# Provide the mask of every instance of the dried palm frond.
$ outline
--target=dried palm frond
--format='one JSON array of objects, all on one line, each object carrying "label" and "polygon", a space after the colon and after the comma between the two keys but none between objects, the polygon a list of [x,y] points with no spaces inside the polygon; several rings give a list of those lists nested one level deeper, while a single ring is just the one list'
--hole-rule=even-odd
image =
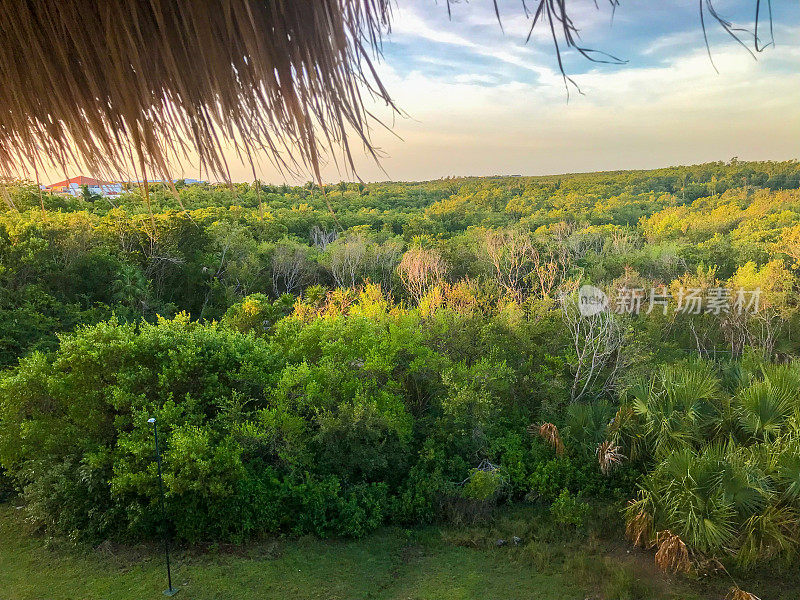
[{"label": "dried palm frond", "polygon": [[[639,511],[632,516],[626,519],[625,537],[635,546],[644,548],[648,548],[652,546],[654,542],[653,529],[653,519],[651,515],[644,511]],[[635,502],[631,501],[629,506]]]},{"label": "dried palm frond", "polygon": [[544,423],[540,425],[530,425],[527,429],[528,433],[532,435],[537,435],[555,449],[557,455],[562,456],[565,452],[565,447],[562,440],[557,426],[551,423]]},{"label": "dried palm frond", "polygon": [[745,591],[738,587],[739,586],[735,586],[730,589],[729,593],[725,596],[725,600],[759,600],[761,599],[751,593]]},{"label": "dried palm frond", "polygon": [[596,451],[601,472],[606,476],[610,474],[614,467],[622,461],[625,457],[621,454],[619,446],[615,445],[610,441],[606,440],[598,444]]},{"label": "dried palm frond", "polygon": [[658,533],[656,537],[656,544],[658,548],[655,557],[655,564],[664,571],[670,573],[689,573],[691,569],[691,564],[687,547],[680,537],[667,529]]},{"label": "dried palm frond", "polygon": [[351,168],[349,132],[369,149],[369,117],[362,98],[366,93],[392,104],[371,63],[390,18],[390,0],[274,0],[269,2],[193,0],[162,0],[158,2],[20,2],[0,0],[0,28],[4,33],[0,51],[0,173],[18,175],[43,166],[61,169],[72,163],[84,165],[94,176],[111,178],[138,169],[167,178],[169,169],[197,154],[205,172],[230,180],[222,148],[229,145],[250,162],[256,151],[264,151],[278,166],[295,172],[299,166],[310,167],[318,177],[322,152],[339,146]]}]

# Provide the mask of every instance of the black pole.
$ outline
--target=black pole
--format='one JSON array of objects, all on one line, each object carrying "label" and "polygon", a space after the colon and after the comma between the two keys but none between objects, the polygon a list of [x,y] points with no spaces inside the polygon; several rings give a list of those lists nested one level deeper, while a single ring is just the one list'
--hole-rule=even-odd
[{"label": "black pole", "polygon": [[163,485],[162,469],[157,430],[156,420],[152,417],[150,421],[153,425],[158,474],[159,478],[160,506],[162,519],[163,537],[168,579],[168,589],[164,591],[164,595],[171,596],[177,593],[179,590],[172,587],[169,549],[169,540],[165,504],[165,499]]}]

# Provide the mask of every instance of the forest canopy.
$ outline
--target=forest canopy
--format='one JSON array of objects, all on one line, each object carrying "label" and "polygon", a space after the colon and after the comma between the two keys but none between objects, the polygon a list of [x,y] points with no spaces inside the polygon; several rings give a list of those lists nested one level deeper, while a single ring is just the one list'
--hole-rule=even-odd
[{"label": "forest canopy", "polygon": [[[686,167],[537,177],[456,178],[424,182],[286,186],[176,182],[181,202],[161,184],[149,185],[150,211],[139,186],[116,198],[50,195],[22,180],[11,187],[12,206],[0,213],[0,492],[20,494],[31,522],[46,532],[87,540],[152,538],[158,531],[157,491],[148,418],[155,416],[163,434],[168,515],[179,540],[243,540],[270,533],[360,536],[384,523],[415,524],[440,519],[477,520],[499,503],[543,503],[563,526],[580,527],[590,502],[631,502],[625,512],[630,540],[645,547],[682,547],[689,552],[750,565],[797,557],[798,547],[800,390],[797,356],[800,169],[798,162],[747,162],[734,160]],[[587,316],[580,301],[587,285],[607,300],[606,309]]]}]

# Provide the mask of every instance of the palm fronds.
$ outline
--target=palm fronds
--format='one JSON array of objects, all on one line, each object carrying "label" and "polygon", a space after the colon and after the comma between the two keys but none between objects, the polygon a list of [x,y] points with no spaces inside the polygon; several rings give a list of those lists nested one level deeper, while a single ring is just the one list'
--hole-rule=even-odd
[{"label": "palm fronds", "polygon": [[758,561],[762,561],[782,558],[787,561],[796,556],[798,547],[798,533],[800,529],[798,522],[799,515],[797,511],[789,507],[769,506],[762,512],[751,516],[744,524],[742,528],[742,537],[737,555],[738,562],[744,566],[752,565]]},{"label": "palm fronds", "polygon": [[607,476],[611,473],[615,466],[622,462],[624,458],[620,451],[620,447],[615,445],[611,441],[607,440],[598,444],[596,453],[601,472]]},{"label": "palm fronds", "polygon": [[640,510],[635,512],[631,518],[627,519],[625,531],[626,538],[635,546],[646,548],[651,547],[654,541],[653,530],[653,519],[651,515],[644,511]]},{"label": "palm fronds", "polygon": [[666,456],[673,452],[692,447],[705,437],[707,431],[719,429],[720,418],[724,412],[724,406],[721,400],[722,392],[719,381],[707,363],[700,361],[689,361],[662,367],[656,376],[648,382],[639,382],[628,391],[632,397],[631,408],[643,425],[641,429],[653,453],[659,456]]},{"label": "palm fronds", "polygon": [[753,436],[761,440],[767,440],[774,439],[780,435],[794,411],[793,401],[797,396],[792,397],[785,386],[785,382],[774,384],[768,378],[763,381],[754,383],[740,392],[740,400],[743,411],[741,422],[744,429]]},{"label": "palm fronds", "polygon": [[687,546],[679,536],[674,534],[670,530],[665,530],[658,533],[656,537],[656,544],[658,549],[655,556],[655,562],[658,567],[664,571],[670,573],[689,573],[691,570],[691,563]]},{"label": "palm fronds", "polygon": [[544,423],[538,426],[536,425],[530,425],[527,429],[528,433],[539,436],[555,450],[556,454],[560,456],[564,454],[566,449],[557,427],[557,426],[552,423]]},{"label": "palm fronds", "polygon": [[773,491],[773,486],[770,478],[761,467],[758,460],[746,449],[740,449],[729,443],[724,447],[715,446],[713,450],[719,454],[715,459],[717,475],[717,485],[721,490],[724,498],[737,512],[739,516],[744,518],[748,515],[760,512],[766,506]]},{"label": "palm fronds", "polygon": [[715,451],[697,453],[688,449],[672,453],[648,477],[649,489],[658,495],[667,522],[688,543],[694,548],[704,552],[712,552],[722,550],[730,544],[735,534],[735,509],[718,485],[719,457]]},{"label": "palm fronds", "polygon": [[[628,401],[618,413],[621,422],[610,427],[613,443],[629,448],[641,443],[643,455],[655,458],[640,485],[640,496],[625,508],[627,538],[637,545],[646,545],[650,528],[664,529],[677,534],[690,550],[710,558],[726,556],[735,558],[743,568],[779,558],[788,560],[800,553],[800,422],[796,414],[800,389],[800,371],[795,365],[772,365],[761,362],[737,383],[720,386],[723,376],[699,364],[671,365],[647,382],[640,382],[628,389]],[[634,418],[624,417],[627,410],[633,411]]]},{"label": "palm fronds", "polygon": [[647,452],[646,443],[646,435],[642,430],[638,417],[633,407],[629,404],[622,404],[609,424],[607,430],[610,438],[631,461],[635,461],[639,459]]},{"label": "palm fronds", "polygon": [[[309,166],[319,180],[320,164],[328,150],[338,164],[337,148],[345,165],[353,170],[350,134],[375,157],[369,137],[371,114],[365,107],[365,95],[384,102],[396,110],[372,63],[381,50],[381,34],[390,27],[390,0],[275,0],[270,2],[194,0],[165,0],[158,2],[19,2],[4,0],[0,2],[0,27],[6,34],[0,47],[0,175],[26,176],[48,166],[59,170],[74,162],[102,179],[144,171],[165,178],[186,159],[199,158],[201,169],[229,181],[223,150],[228,145],[251,164],[261,150],[276,166],[293,172]],[[574,20],[575,3],[562,0],[537,0],[535,7],[521,4],[534,29],[543,26],[552,43],[565,85],[574,84],[562,61],[562,50],[571,49],[587,60],[603,63],[625,62],[605,52],[583,46]],[[742,44],[741,32],[715,10],[710,0],[702,0],[699,16],[704,33],[706,14]],[[767,47],[756,35],[761,13],[757,0],[754,52]],[[614,10],[620,0],[608,0]]]},{"label": "palm fronds", "polygon": [[795,503],[800,499],[800,443],[793,441],[787,445],[786,449],[781,449],[776,462],[776,478],[786,499],[790,502]]},{"label": "palm fronds", "polygon": [[581,402],[572,403],[567,408],[565,418],[564,438],[571,442],[571,447],[578,447],[586,450],[587,454],[597,449],[598,444],[604,441],[607,435],[610,423],[614,414],[613,407],[603,400],[589,403]]}]

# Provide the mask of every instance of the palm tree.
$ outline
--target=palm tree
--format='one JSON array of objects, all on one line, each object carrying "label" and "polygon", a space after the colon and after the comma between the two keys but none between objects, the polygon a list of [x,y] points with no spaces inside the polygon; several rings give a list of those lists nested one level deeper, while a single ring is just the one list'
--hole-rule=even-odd
[{"label": "palm tree", "polygon": [[588,454],[594,454],[599,444],[607,438],[609,424],[614,417],[615,410],[608,402],[599,401],[591,403],[573,403],[567,408],[566,423],[564,430],[564,436],[572,442],[572,446],[580,448]]},{"label": "palm tree", "polygon": [[[800,548],[800,419],[797,399],[800,395],[800,371],[793,365],[765,365],[754,379],[742,376],[730,378],[727,390],[709,363],[695,362],[664,367],[651,380],[634,385],[628,392],[632,398],[622,407],[631,406],[634,417],[623,418],[611,427],[611,435],[631,446],[640,442],[645,448],[640,455],[655,457],[654,464],[640,485],[640,495],[626,508],[627,536],[644,545],[660,530],[669,530],[694,550],[707,554],[732,556],[744,566],[780,557],[787,559],[795,556]],[[738,388],[729,384],[739,381]]]},{"label": "palm tree", "polygon": [[143,302],[147,292],[147,281],[140,269],[132,265],[126,264],[120,268],[117,279],[113,282],[112,287],[114,299],[119,303],[127,308],[141,308],[141,303]]},{"label": "palm tree", "polygon": [[662,457],[679,450],[693,446],[703,439],[708,432],[718,426],[724,408],[720,398],[720,384],[707,363],[696,361],[664,366],[648,385],[640,384],[631,390],[633,397],[631,407],[640,420],[649,445],[655,456]]}]

